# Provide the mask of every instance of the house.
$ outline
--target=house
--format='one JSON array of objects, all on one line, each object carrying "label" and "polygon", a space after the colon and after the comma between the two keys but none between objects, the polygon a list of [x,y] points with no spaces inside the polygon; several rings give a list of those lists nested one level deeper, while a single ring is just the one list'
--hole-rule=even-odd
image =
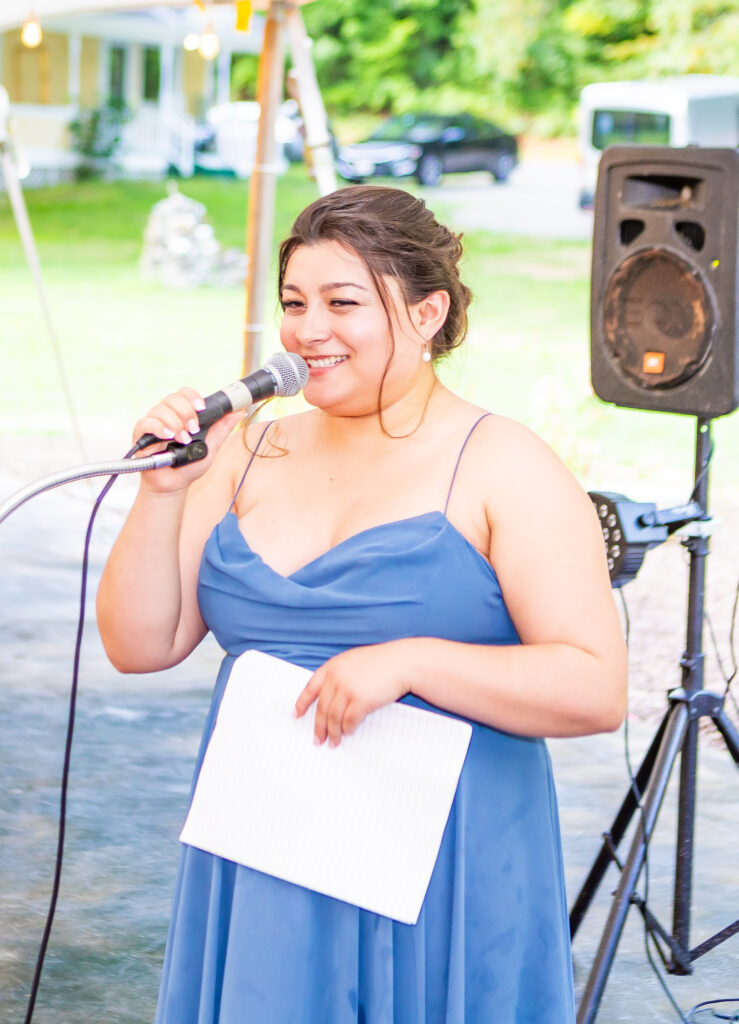
[{"label": "house", "polygon": [[[263,31],[263,16],[251,15],[248,31],[236,31],[234,6],[215,5],[204,10],[192,5],[182,10],[164,6],[141,10],[47,16],[42,21],[43,37],[40,45],[30,48],[21,41],[21,13],[15,26],[7,13],[0,14],[0,81],[10,98],[10,123],[14,139],[32,167],[26,185],[50,184],[73,178],[80,161],[69,126],[83,111],[110,105],[125,106],[128,116],[115,157],[116,173],[128,177],[162,177],[171,167],[185,177],[193,173],[197,140],[207,109],[230,102],[231,57],[239,53],[259,54]],[[221,48],[209,59],[183,45],[197,45],[208,27],[213,29]],[[245,141],[250,153],[231,152],[240,173],[248,166],[254,142],[253,131]]]}]

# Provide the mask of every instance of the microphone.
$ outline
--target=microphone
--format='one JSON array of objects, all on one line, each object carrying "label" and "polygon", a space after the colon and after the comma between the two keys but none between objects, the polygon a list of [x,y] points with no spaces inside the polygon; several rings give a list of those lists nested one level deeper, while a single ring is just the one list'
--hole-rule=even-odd
[{"label": "microphone", "polygon": [[310,370],[304,359],[296,354],[281,352],[270,357],[262,368],[212,394],[205,399],[205,409],[197,414],[201,430],[207,428],[230,412],[249,409],[254,403],[275,396],[283,397],[296,395],[306,385]]},{"label": "microphone", "polygon": [[[309,377],[309,367],[303,358],[296,354],[281,352],[270,357],[263,367],[205,398],[205,409],[198,413],[198,421],[201,432],[232,411],[246,410],[255,403],[274,396],[293,396],[303,389]],[[136,443],[137,451],[161,439],[152,434],[145,434]]]}]

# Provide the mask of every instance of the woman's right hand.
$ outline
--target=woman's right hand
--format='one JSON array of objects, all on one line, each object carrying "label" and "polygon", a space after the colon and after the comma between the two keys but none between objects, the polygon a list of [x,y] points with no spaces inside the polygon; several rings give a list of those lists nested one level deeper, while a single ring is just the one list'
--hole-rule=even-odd
[{"label": "woman's right hand", "polygon": [[[184,387],[167,396],[153,407],[136,423],[133,433],[134,442],[147,433],[163,439],[161,445],[151,445],[135,456],[144,457],[165,449],[167,444],[173,441],[186,445],[199,430],[198,413],[206,407],[202,397],[195,389]],[[141,474],[141,488],[157,493],[172,493],[185,490],[209,468],[217,451],[244,414],[238,411],[229,414],[212,425],[206,435],[208,454],[204,459],[176,468],[147,471]]]}]

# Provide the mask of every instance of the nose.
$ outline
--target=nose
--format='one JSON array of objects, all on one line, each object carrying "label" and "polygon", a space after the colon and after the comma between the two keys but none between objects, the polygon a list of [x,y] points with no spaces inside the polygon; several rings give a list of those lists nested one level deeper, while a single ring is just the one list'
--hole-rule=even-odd
[{"label": "nose", "polygon": [[329,322],[328,312],[322,302],[307,302],[295,325],[295,336],[297,341],[307,345],[324,341],[330,337],[331,333]]}]

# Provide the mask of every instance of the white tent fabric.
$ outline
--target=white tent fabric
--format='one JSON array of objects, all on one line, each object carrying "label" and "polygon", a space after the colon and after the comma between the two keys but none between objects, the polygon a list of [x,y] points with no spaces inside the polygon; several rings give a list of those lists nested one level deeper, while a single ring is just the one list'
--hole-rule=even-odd
[{"label": "white tent fabric", "polygon": [[[5,0],[0,5],[0,31],[20,27],[32,12],[43,27],[44,19],[71,15],[130,11],[161,8],[174,8],[183,9],[194,5],[185,0],[108,0]],[[207,0],[207,7],[234,7],[233,0]],[[252,0],[252,7],[256,10],[266,10],[268,0]],[[298,7],[311,0],[292,0]]]},{"label": "white tent fabric", "polygon": [[[113,12],[118,11],[149,9],[153,7],[152,0],[10,0],[0,7],[0,30],[20,27],[29,15],[33,14],[42,26],[46,19],[70,15]],[[160,0],[155,6],[180,8],[189,6],[181,1]]]}]

